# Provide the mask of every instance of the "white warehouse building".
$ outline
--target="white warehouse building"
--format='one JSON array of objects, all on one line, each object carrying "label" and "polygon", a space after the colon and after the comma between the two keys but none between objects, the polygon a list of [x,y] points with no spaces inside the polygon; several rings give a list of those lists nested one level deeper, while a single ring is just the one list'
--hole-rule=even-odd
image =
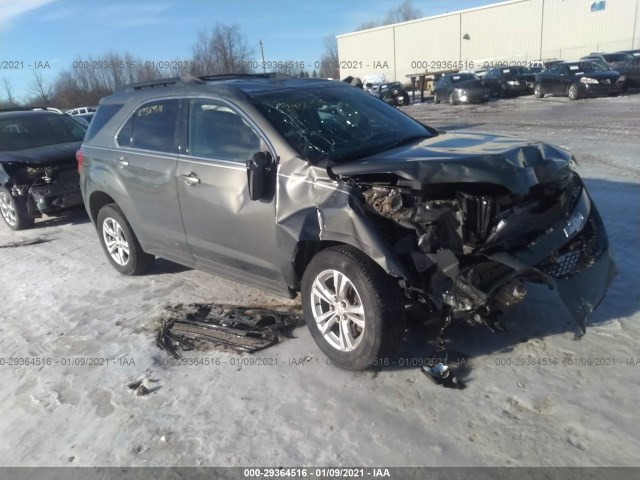
[{"label": "white warehouse building", "polygon": [[552,58],[574,60],[593,52],[609,52],[640,48],[640,0],[514,0],[336,36],[340,63],[340,79],[348,76],[361,77],[373,74],[384,74],[387,80],[406,82],[409,75],[450,69],[475,70],[504,65],[524,65],[533,60]]}]

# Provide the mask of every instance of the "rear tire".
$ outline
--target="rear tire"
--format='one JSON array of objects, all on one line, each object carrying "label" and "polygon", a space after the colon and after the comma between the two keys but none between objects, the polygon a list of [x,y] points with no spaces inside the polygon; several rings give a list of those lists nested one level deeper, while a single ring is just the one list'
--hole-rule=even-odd
[{"label": "rear tire", "polygon": [[449,96],[449,103],[452,105],[458,105],[459,102],[455,100],[453,92],[451,92]]},{"label": "rear tire", "polygon": [[534,87],[534,94],[535,98],[544,98],[545,94],[544,88],[543,88],[541,84],[537,83],[536,83]]},{"label": "rear tire", "polygon": [[364,253],[350,246],[338,246],[323,250],[314,256],[304,273],[301,288],[304,317],[313,339],[332,364],[344,369],[355,370],[365,369],[380,360],[389,358],[397,349],[404,333],[405,321],[401,290],[393,279]]},{"label": "rear tire", "polygon": [[434,104],[440,104],[441,102],[440,98],[437,92],[435,93],[434,94],[434,100],[433,98]]},{"label": "rear tire", "polygon": [[146,271],[154,264],[155,257],[143,251],[134,233],[124,215],[116,204],[112,203],[100,208],[97,219],[97,229],[100,242],[107,257],[113,267],[119,272],[125,275],[137,275]]},{"label": "rear tire", "polygon": [[0,187],[0,215],[9,228],[15,231],[23,230],[31,227],[34,223],[34,218],[21,213],[13,196],[10,191],[3,187]]}]

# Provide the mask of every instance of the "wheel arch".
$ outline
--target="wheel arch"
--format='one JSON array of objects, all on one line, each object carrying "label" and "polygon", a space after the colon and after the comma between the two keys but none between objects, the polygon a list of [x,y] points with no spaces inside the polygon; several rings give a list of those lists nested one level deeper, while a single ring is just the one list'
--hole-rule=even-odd
[{"label": "wheel arch", "polygon": [[89,211],[90,217],[93,223],[96,224],[97,220],[98,213],[105,205],[113,203],[117,204],[117,202],[109,195],[104,192],[100,191],[95,191],[90,194],[89,200]]}]

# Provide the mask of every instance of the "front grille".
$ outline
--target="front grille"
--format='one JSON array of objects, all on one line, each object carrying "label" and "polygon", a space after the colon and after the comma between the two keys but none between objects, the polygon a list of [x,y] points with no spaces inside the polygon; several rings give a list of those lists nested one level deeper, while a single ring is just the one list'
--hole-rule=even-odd
[{"label": "front grille", "polygon": [[600,217],[595,207],[592,207],[591,213],[583,230],[573,239],[554,254],[537,267],[554,278],[567,278],[579,273],[593,264],[599,259],[606,250],[608,244],[605,230]]}]

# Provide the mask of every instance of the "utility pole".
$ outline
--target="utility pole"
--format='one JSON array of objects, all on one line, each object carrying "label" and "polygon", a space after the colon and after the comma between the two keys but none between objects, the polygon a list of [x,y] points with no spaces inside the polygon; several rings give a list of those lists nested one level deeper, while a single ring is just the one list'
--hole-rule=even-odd
[{"label": "utility pole", "polygon": [[263,43],[261,39],[259,42],[259,43],[261,51],[262,60],[263,72],[264,73],[266,74],[266,67],[264,55]]}]

